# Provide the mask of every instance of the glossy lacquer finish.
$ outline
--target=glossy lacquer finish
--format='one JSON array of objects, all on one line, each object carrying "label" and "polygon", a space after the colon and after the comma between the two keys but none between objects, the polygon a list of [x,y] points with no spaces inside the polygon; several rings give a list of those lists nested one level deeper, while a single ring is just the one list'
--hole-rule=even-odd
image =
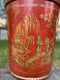
[{"label": "glossy lacquer finish", "polygon": [[[21,1],[19,0],[4,0],[5,2],[5,4],[9,4],[10,2],[17,1]],[[34,0],[37,1],[48,1],[46,0]]]},{"label": "glossy lacquer finish", "polygon": [[45,78],[45,76],[47,77],[51,72],[52,69],[53,57],[55,43],[56,29],[56,23],[58,15],[59,8],[55,3],[47,1],[24,0],[19,0],[21,1],[15,1],[6,6],[7,16],[8,31],[9,45],[9,51],[10,65],[10,69],[11,73],[15,75],[17,77],[35,78],[40,77],[41,79],[41,77]]},{"label": "glossy lacquer finish", "polygon": [[[58,3],[56,4],[60,6],[60,0],[34,0],[37,1],[51,1],[56,3]],[[5,1],[5,5],[6,5],[13,1],[21,1],[19,0],[3,0]]]}]

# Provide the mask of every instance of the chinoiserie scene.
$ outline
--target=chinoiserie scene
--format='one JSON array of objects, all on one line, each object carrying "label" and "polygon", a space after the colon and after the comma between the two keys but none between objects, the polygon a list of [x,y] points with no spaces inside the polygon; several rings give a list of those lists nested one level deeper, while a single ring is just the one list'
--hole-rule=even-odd
[{"label": "chinoiserie scene", "polygon": [[60,80],[60,1],[58,0],[0,0],[0,80]]}]

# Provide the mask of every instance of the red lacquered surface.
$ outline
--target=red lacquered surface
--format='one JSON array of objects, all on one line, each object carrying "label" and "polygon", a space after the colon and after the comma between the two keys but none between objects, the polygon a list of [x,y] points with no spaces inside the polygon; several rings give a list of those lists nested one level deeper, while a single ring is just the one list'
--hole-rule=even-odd
[{"label": "red lacquered surface", "polygon": [[32,78],[37,77],[42,77],[47,75],[51,72],[53,59],[54,48],[55,44],[56,27],[56,22],[58,15],[59,7],[55,4],[53,2],[43,1],[27,0],[21,0],[19,1],[15,1],[11,3],[6,7],[7,13],[7,19],[8,29],[9,45],[9,49],[10,65],[10,70],[15,74],[19,76]]},{"label": "red lacquered surface", "polygon": [[[13,1],[21,1],[19,0],[4,0],[6,5],[7,4],[8,4]],[[58,3],[60,6],[60,0],[50,0],[54,2],[54,1]],[[34,0],[37,1],[51,1],[49,0]]]},{"label": "red lacquered surface", "polygon": [[[5,1],[5,5],[6,4],[13,1],[21,1],[19,0],[3,0]],[[45,0],[34,0],[37,1],[47,1]]]}]

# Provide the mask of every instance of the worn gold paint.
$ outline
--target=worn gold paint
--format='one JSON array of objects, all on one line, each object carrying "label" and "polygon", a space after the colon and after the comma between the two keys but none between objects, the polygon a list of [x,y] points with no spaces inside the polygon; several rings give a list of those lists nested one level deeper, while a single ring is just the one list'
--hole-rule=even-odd
[{"label": "worn gold paint", "polygon": [[[53,20],[53,16],[54,18],[53,14],[49,13],[50,14],[40,14],[40,18],[44,20],[45,21],[52,22],[48,24],[47,27],[49,28],[56,23],[56,20]],[[55,16],[56,18],[58,17],[56,16]]]},{"label": "worn gold paint", "polygon": [[48,14],[45,14],[44,19],[45,21],[48,20]]},{"label": "worn gold paint", "polygon": [[14,18],[16,18],[17,14],[18,16],[19,11],[18,10],[15,14]]},{"label": "worn gold paint", "polygon": [[49,28],[55,24],[53,23],[51,23],[46,26]]},{"label": "worn gold paint", "polygon": [[[35,14],[27,14],[24,19],[24,20],[19,23],[16,29],[17,29],[17,32],[15,37],[15,41],[13,42],[12,51],[13,58],[16,63],[24,67],[29,67],[31,65],[32,66],[36,66],[36,64],[32,64],[32,63],[37,61],[37,60],[43,56],[45,56],[45,59],[42,59],[40,63],[38,65],[46,64],[47,63],[51,62],[52,58],[51,57],[53,48],[54,48],[53,44],[51,50],[50,47],[50,40],[47,36],[46,39],[45,43],[46,45],[45,52],[40,51],[42,50],[42,46],[43,42],[41,38],[38,34],[40,27],[39,21],[37,19],[34,15]],[[32,43],[34,46],[34,37],[32,36],[28,36],[28,25],[30,28],[30,32],[33,27],[34,30],[34,27],[30,25],[34,25],[32,24],[37,25],[37,29],[35,26],[36,30],[37,31],[38,31],[37,33],[38,36],[36,36],[37,40],[37,44],[35,54],[35,56],[27,60],[24,59],[30,57],[28,55],[31,51],[29,49],[29,45],[31,48]],[[28,44],[25,39],[24,41],[20,38],[24,36],[24,33],[28,40]],[[20,57],[24,60],[24,63],[22,63],[22,59],[21,61]],[[22,55],[24,52],[25,49],[25,53],[26,54]],[[45,61],[46,58],[47,61]],[[25,46],[26,44],[26,48]],[[18,45],[15,45],[16,44]],[[19,54],[20,52],[20,55]]]},{"label": "worn gold paint", "polygon": [[37,36],[40,28],[40,23],[39,22],[33,13],[31,14],[27,14],[24,19],[24,24],[25,30],[25,34],[28,35],[28,26],[30,29],[30,33],[32,29],[34,30],[35,28],[37,32]]},{"label": "worn gold paint", "polygon": [[49,68],[44,70],[45,71],[33,72],[28,72],[17,69],[16,68],[11,66],[12,69],[25,74],[32,74],[30,75],[34,74],[38,74],[43,73],[50,70],[51,68],[50,66]]},{"label": "worn gold paint", "polygon": [[40,17],[46,21],[51,22],[53,19],[53,14],[49,13],[51,14],[41,14]]},{"label": "worn gold paint", "polygon": [[[34,62],[41,57],[46,55],[46,59],[47,61],[44,61],[44,59],[42,59],[42,61],[40,62],[40,65],[45,64],[51,62],[52,58],[50,55],[52,54],[52,51],[54,47],[54,40],[52,44],[52,48],[51,49],[49,48],[50,47],[50,41],[48,37],[46,37],[46,41],[45,44],[46,44],[46,48],[45,49],[46,49],[46,52],[43,52],[42,54],[41,49],[42,49],[42,44],[43,44],[41,39],[40,36],[37,36],[38,37],[38,40],[37,40],[36,53],[35,53],[35,56],[24,62],[22,65],[21,60],[19,60],[19,57],[22,57],[24,59],[24,56],[27,56],[28,57],[28,55],[27,54],[29,53],[28,47],[26,48],[27,51],[26,51],[26,54],[23,56],[22,55],[18,55],[18,54],[15,55],[16,52],[14,52],[15,58],[14,59],[16,61],[16,63],[20,64],[21,66],[24,66],[24,67],[29,67],[30,65],[32,65],[32,62]],[[16,50],[17,52],[18,50],[15,49],[14,51]],[[19,50],[19,51],[21,51]],[[35,65],[34,66],[35,66]]]},{"label": "worn gold paint", "polygon": [[44,16],[42,13],[40,16],[43,20]]},{"label": "worn gold paint", "polygon": [[34,7],[38,7],[40,5],[38,4],[23,4],[19,5],[15,5],[10,7],[11,8],[5,9],[8,11],[13,8],[22,7],[30,7],[28,6]]},{"label": "worn gold paint", "polygon": [[54,10],[57,11],[60,9],[54,8],[53,8],[49,6],[42,4],[39,5],[42,7],[49,8]]},{"label": "worn gold paint", "polygon": [[9,7],[11,8],[6,9],[6,11],[8,11],[13,8],[24,7],[30,7],[28,6],[34,7],[38,7],[39,6],[52,9],[56,11],[58,11],[58,9],[57,8],[53,8],[49,6],[45,6],[44,4],[22,4],[20,5],[16,5]]},{"label": "worn gold paint", "polygon": [[53,17],[53,14],[51,13],[50,12],[49,17]]}]

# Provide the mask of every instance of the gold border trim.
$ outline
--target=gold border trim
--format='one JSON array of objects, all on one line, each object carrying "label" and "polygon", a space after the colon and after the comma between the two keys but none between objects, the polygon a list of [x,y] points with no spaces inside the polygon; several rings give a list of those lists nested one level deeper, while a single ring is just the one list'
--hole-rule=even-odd
[{"label": "gold border trim", "polygon": [[46,6],[42,4],[39,5],[42,7],[53,9],[56,11],[58,11],[58,9],[57,8],[53,8],[49,6],[46,5]]},{"label": "gold border trim", "polygon": [[12,76],[13,76],[19,79],[25,79],[23,80],[27,79],[25,80],[31,80],[36,79],[34,80],[38,79],[42,80],[40,79],[45,79],[49,77],[49,75],[50,77],[53,72],[53,69],[48,75],[41,77],[30,78],[19,76],[15,74],[9,69],[10,72]]},{"label": "gold border trim", "polygon": [[22,5],[18,5],[10,6],[12,7],[5,9],[8,11],[13,8],[22,7],[31,7],[29,6],[34,7],[38,7],[38,6],[47,8],[54,9],[56,11],[60,10],[56,8],[53,8],[49,6],[46,5],[46,6],[43,4],[20,4]]},{"label": "gold border trim", "polygon": [[[50,67],[47,69],[43,71],[37,72],[27,72],[20,70],[19,70],[15,68],[11,67],[11,69],[12,69],[19,72],[26,74],[32,74],[30,75],[34,74],[38,74],[43,73],[51,69],[51,67]],[[10,68],[9,68],[9,69],[10,69]]]},{"label": "gold border trim", "polygon": [[29,6],[34,7],[39,6],[39,4],[22,4],[20,5],[16,5],[9,7],[11,8],[5,9],[8,11],[13,8],[22,7],[31,7]]}]

